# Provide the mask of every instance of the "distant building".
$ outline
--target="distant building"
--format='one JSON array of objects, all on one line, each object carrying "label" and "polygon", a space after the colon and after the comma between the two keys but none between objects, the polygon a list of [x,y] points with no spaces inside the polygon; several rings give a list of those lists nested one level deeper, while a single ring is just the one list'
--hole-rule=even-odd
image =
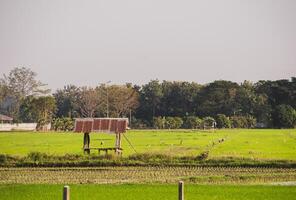
[{"label": "distant building", "polygon": [[13,120],[14,119],[5,115],[0,114],[0,123],[11,123]]},{"label": "distant building", "polygon": [[0,114],[0,131],[12,131],[16,130],[27,131],[35,131],[36,129],[37,123],[12,123],[13,119],[13,118],[10,117],[5,115]]}]

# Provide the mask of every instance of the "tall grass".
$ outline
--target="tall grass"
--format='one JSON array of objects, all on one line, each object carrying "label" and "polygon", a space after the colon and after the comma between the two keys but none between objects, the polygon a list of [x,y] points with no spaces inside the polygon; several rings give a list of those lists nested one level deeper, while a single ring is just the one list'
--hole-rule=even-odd
[{"label": "tall grass", "polygon": [[271,167],[292,168],[296,168],[296,161],[282,160],[274,160],[254,159],[242,158],[228,157],[216,159],[211,159],[207,158],[207,152],[203,152],[197,156],[173,156],[165,154],[155,154],[151,153],[135,154],[126,157],[122,157],[110,154],[104,155],[93,155],[95,154],[88,155],[76,154],[54,155],[38,152],[32,152],[24,156],[15,156],[0,154],[0,166],[5,167],[74,167],[97,166],[208,166],[253,167]]}]

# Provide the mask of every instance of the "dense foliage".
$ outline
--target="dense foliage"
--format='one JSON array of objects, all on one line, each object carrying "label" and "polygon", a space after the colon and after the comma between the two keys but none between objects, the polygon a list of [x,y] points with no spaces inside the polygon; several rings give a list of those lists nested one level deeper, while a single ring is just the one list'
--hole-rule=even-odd
[{"label": "dense foliage", "polygon": [[56,131],[72,131],[74,128],[74,119],[70,118],[62,117],[64,118],[56,118],[52,120],[52,129]]},{"label": "dense foliage", "polygon": [[[49,91],[41,87],[45,85],[36,79],[36,73],[26,68],[15,68],[9,74],[0,79],[0,113],[12,116],[15,122],[38,122],[42,125],[50,121],[54,118],[97,117],[127,117],[131,119],[131,127],[136,128],[207,128],[211,127],[226,128],[232,127],[237,128],[269,127],[286,128],[292,128],[296,126],[296,78],[292,76],[291,80],[261,81],[254,83],[246,81],[240,84],[231,81],[219,80],[203,85],[194,82],[176,81],[164,81],[152,80],[148,83],[141,86],[129,84],[123,85],[112,85],[102,84],[95,87],[80,87],[69,85],[57,90],[51,96],[41,97]],[[42,110],[35,108],[40,106]]]},{"label": "dense foliage", "polygon": [[227,118],[226,115],[222,114],[218,114],[216,117],[217,128],[231,128],[231,121],[228,116]]},{"label": "dense foliage", "polygon": [[296,118],[296,113],[295,109],[293,109],[290,105],[286,105],[282,104],[277,106],[276,107],[273,113],[273,121],[275,126],[278,127],[292,128],[295,126]]},{"label": "dense foliage", "polygon": [[[202,122],[198,120],[200,118],[211,117],[215,119],[215,123],[218,128],[229,128],[231,127],[238,128],[269,127],[288,128],[296,127],[295,113],[296,103],[296,79],[294,76],[291,80],[261,81],[254,83],[246,81],[240,84],[229,81],[219,80],[208,84],[202,85],[192,82],[173,82],[153,80],[141,87],[137,87],[139,95],[139,106],[135,112],[135,118],[143,120],[142,122],[155,127],[155,117],[181,117],[183,120],[182,128],[200,128]],[[138,123],[136,125],[143,125]]]}]

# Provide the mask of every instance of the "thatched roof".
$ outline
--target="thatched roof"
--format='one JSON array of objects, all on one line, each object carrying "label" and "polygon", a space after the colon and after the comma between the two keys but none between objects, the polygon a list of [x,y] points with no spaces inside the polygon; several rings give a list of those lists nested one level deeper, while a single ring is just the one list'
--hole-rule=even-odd
[{"label": "thatched roof", "polygon": [[0,114],[0,121],[11,121],[14,119],[5,115]]}]

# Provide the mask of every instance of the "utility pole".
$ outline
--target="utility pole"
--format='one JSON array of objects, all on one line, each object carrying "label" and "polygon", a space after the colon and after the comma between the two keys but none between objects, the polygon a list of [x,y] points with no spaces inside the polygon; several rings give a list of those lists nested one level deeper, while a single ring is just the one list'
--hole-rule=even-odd
[{"label": "utility pole", "polygon": [[106,98],[107,104],[107,112],[106,115],[107,113],[107,118],[109,118],[109,100],[108,87],[108,83],[111,83],[111,81],[107,81],[109,82],[106,82],[106,96],[107,100]]},{"label": "utility pole", "polygon": [[99,84],[104,86],[105,88],[106,86],[106,117],[109,118],[109,97],[108,84],[112,82],[110,81],[106,81],[108,82],[100,83]]},{"label": "utility pole", "polygon": [[129,111],[129,127],[131,127],[132,113],[131,108]]}]

